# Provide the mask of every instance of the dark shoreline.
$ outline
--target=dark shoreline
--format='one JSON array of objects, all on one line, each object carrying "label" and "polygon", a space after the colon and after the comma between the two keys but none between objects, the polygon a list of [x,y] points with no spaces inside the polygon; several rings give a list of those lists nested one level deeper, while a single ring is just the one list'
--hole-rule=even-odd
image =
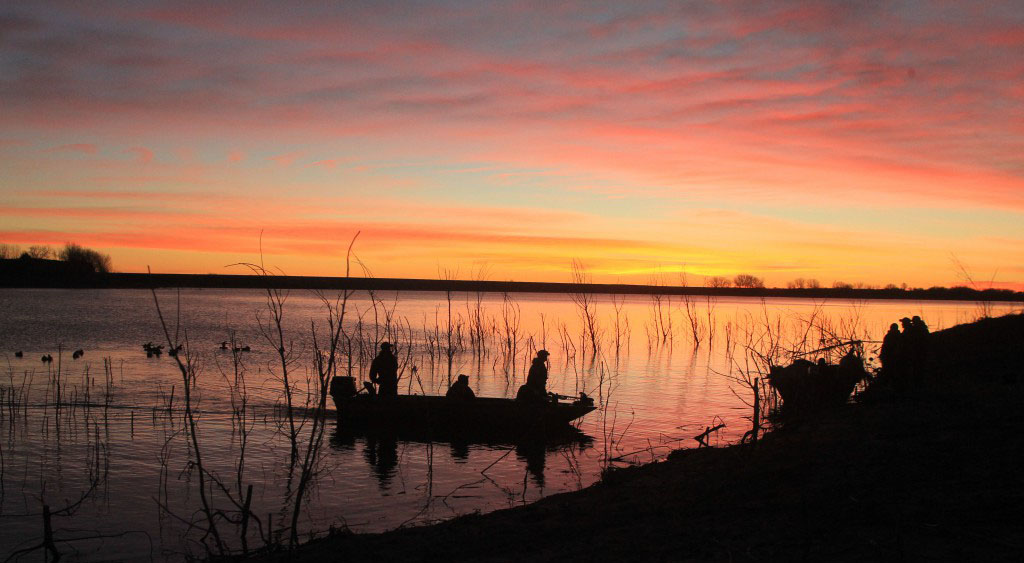
[{"label": "dark shoreline", "polygon": [[1024,315],[1017,314],[953,327],[931,335],[928,379],[910,388],[872,387],[859,401],[809,419],[794,420],[766,435],[755,447],[749,445],[675,451],[666,461],[612,471],[601,482],[580,491],[554,495],[527,506],[456,518],[436,525],[406,528],[378,534],[337,533],[290,551],[257,556],[259,561],[513,561],[820,560],[859,561],[920,559],[1017,561],[1024,552],[1024,527],[1019,518],[1024,492],[1019,476],[1019,455],[1024,449],[1024,411],[1018,406],[1024,380]]},{"label": "dark shoreline", "polygon": [[507,293],[552,293],[559,294],[584,293],[622,295],[652,295],[816,299],[887,300],[935,300],[1005,302],[1024,301],[1024,293],[1007,290],[977,290],[965,287],[917,289],[866,289],[844,288],[791,289],[783,288],[714,288],[694,286],[615,284],[583,284],[565,283],[348,277],[224,275],[216,274],[161,274],[121,273],[63,276],[53,272],[43,274],[0,269],[0,287],[17,288],[92,288],[125,289],[174,288],[277,289],[408,291]]}]

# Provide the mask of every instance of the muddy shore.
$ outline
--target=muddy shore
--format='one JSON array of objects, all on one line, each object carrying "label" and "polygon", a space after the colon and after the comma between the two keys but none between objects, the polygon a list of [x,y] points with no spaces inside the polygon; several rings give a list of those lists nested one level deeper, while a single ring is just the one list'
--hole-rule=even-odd
[{"label": "muddy shore", "polygon": [[551,496],[529,506],[461,517],[444,523],[377,534],[339,534],[307,544],[296,552],[265,555],[263,561],[592,560],[926,560],[1020,560],[1024,555],[1024,491],[1018,459],[1024,457],[1024,316],[1014,315],[955,327],[932,335],[929,377],[909,389],[875,388],[858,402],[810,419],[791,421],[766,436],[755,446],[677,451],[663,462],[611,472],[603,481],[582,491]]}]

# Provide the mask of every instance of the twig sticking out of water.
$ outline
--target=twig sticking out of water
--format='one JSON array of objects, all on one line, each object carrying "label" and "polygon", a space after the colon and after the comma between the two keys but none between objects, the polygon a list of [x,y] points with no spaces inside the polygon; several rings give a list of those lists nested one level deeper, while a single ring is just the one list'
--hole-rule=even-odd
[{"label": "twig sticking out of water", "polygon": [[[312,418],[312,424],[302,460],[291,518],[289,545],[293,548],[298,546],[298,521],[305,496],[318,471],[326,424],[326,401],[331,379],[336,373],[341,353],[341,343],[346,336],[345,319],[349,299],[354,292],[350,290],[344,290],[339,298],[332,302],[321,295],[327,314],[328,339],[322,344],[318,337],[315,323],[311,322],[314,356],[315,376],[314,385],[316,405]],[[357,232],[350,243],[346,257],[346,268],[345,277],[349,277],[352,253],[352,248],[359,233]]]},{"label": "twig sticking out of water", "polygon": [[724,422],[721,422],[713,426],[707,426],[703,432],[693,437],[693,439],[699,443],[698,448],[703,447],[710,447],[710,443],[708,441],[710,434],[717,431],[727,426]]},{"label": "twig sticking out of water", "polygon": [[[199,482],[199,490],[203,513],[206,517],[207,525],[207,533],[213,536],[216,547],[220,555],[225,555],[225,547],[220,535],[207,493],[206,480],[207,476],[202,463],[202,457],[197,434],[197,427],[192,404],[192,391],[196,378],[196,368],[191,355],[186,331],[185,344],[185,363],[181,359],[181,354],[172,356],[182,376],[184,399],[185,419],[188,429],[188,436],[191,441]],[[163,316],[155,289],[151,291],[159,320],[164,332],[169,348],[175,348],[180,344],[172,339]]]},{"label": "twig sticking out of water", "polygon": [[[267,281],[264,285],[266,309],[269,313],[269,319],[265,320],[257,313],[257,325],[266,342],[276,350],[280,366],[280,377],[283,385],[290,450],[290,465],[294,466],[298,456],[298,436],[300,429],[295,422],[294,391],[294,384],[290,379],[290,366],[295,360],[295,355],[291,340],[286,343],[283,327],[285,304],[289,295],[288,291],[272,287],[269,282],[271,272],[266,269],[262,263],[262,251],[261,253],[261,264],[244,263],[238,264],[248,268],[257,276]],[[238,349],[236,344],[232,341],[232,350]]]}]

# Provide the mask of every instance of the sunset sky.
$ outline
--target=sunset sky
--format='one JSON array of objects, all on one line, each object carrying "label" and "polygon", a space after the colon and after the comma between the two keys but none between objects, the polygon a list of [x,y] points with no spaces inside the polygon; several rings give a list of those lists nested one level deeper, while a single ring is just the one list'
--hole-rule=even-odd
[{"label": "sunset sky", "polygon": [[949,285],[964,283],[953,261],[960,260],[979,282],[1024,289],[1024,9],[1020,2],[580,2],[309,2],[199,2],[184,4],[6,2],[0,9],[0,242],[20,245],[78,243],[111,254],[117,271],[246,273],[226,265],[258,259],[261,231],[264,262],[294,275],[341,275],[348,241],[361,230],[355,251],[376,277],[486,276],[496,280],[568,281],[571,261],[578,258],[598,282],[648,282],[655,276],[677,283],[680,270],[696,285],[706,276],[752,273],[779,287],[798,277],[876,284]]}]

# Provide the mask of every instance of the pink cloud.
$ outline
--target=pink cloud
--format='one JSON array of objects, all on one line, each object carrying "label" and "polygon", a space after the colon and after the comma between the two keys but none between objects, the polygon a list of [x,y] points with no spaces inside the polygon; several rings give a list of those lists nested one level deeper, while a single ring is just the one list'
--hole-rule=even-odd
[{"label": "pink cloud", "polygon": [[55,147],[49,149],[49,152],[75,152],[85,154],[95,154],[99,151],[97,145],[89,143],[76,143],[74,144],[68,144]]},{"label": "pink cloud", "polygon": [[169,217],[187,215],[198,215],[191,211],[164,209],[158,211],[128,208],[95,207],[91,208],[56,207],[38,208],[21,208],[5,206],[0,208],[0,216],[19,217],[30,217],[52,219],[65,217],[74,218],[103,219],[135,220],[140,221],[165,220]]},{"label": "pink cloud", "polygon": [[75,198],[92,199],[129,200],[174,200],[202,194],[200,191],[191,193],[178,191],[172,193],[134,191],[121,191],[81,190],[46,190],[44,191],[22,191],[19,195],[48,198],[65,199]]},{"label": "pink cloud", "polygon": [[304,155],[300,152],[291,152],[271,157],[268,159],[283,167],[290,167],[298,159]]},{"label": "pink cloud", "polygon": [[318,161],[312,163],[311,166],[315,166],[322,167],[330,169],[335,169],[340,162],[342,162],[342,159],[327,159]]},{"label": "pink cloud", "polygon": [[123,152],[130,154],[135,154],[139,162],[143,164],[147,164],[153,161],[154,155],[153,151],[143,147],[137,147],[129,149]]}]

